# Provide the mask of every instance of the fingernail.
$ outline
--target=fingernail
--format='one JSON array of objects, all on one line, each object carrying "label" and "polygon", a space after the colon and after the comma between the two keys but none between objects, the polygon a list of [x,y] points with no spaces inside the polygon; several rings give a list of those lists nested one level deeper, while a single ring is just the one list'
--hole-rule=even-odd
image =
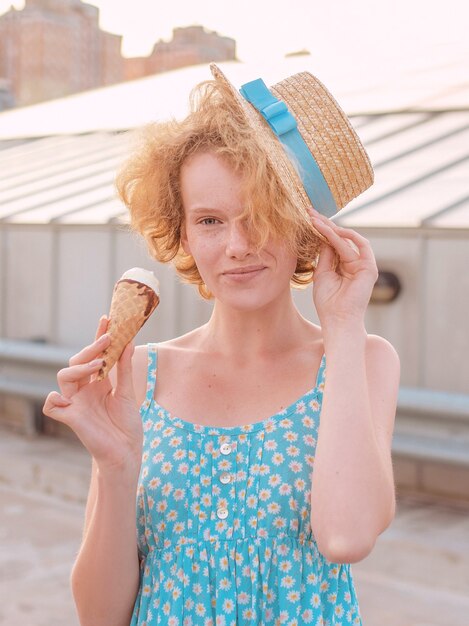
[{"label": "fingernail", "polygon": [[100,358],[102,359],[96,359],[90,362],[89,365],[90,367],[94,367],[100,365],[100,366],[103,365],[104,361],[104,359]]},{"label": "fingernail", "polygon": [[102,343],[107,339],[109,338],[109,334],[103,334],[98,340],[98,342]]}]

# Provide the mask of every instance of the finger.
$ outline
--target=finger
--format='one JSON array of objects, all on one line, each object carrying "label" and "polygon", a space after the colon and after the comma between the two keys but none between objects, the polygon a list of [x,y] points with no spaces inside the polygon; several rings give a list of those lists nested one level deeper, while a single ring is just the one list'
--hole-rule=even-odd
[{"label": "finger", "polygon": [[334,271],[337,264],[336,260],[337,254],[334,249],[330,244],[322,243],[320,250],[319,258],[314,272],[313,280],[318,280],[318,278],[323,272],[330,271]]},{"label": "finger", "polygon": [[350,262],[355,261],[359,258],[360,254],[359,250],[357,250],[341,236],[337,233],[331,225],[313,216],[313,222],[318,229],[325,235],[330,243],[338,252],[343,262]]},{"label": "finger", "polygon": [[110,338],[104,334],[106,332],[109,320],[106,315],[102,315],[99,321],[94,342],[84,348],[78,353],[72,356],[69,360],[69,365],[74,365],[88,362],[100,355],[109,344]]},{"label": "finger", "polygon": [[332,220],[312,209],[310,209],[310,213],[313,219],[313,223],[317,224],[319,220],[319,225],[324,224],[330,228],[335,232],[352,243],[352,249],[358,253],[362,259],[369,260],[374,258],[371,246],[369,240],[354,230],[340,226]]},{"label": "finger", "polygon": [[60,391],[63,396],[68,398],[72,398],[74,394],[78,391],[85,381],[89,380],[91,375],[97,371],[102,365],[104,359],[96,359],[88,363],[76,365],[60,370],[57,375],[57,379]]},{"label": "finger", "polygon": [[319,276],[324,272],[335,272],[340,264],[340,259],[338,254],[336,250],[328,243],[323,243],[320,249],[319,258],[314,271],[313,280],[318,280]]},{"label": "finger", "polygon": [[345,228],[334,224],[334,228],[339,235],[345,238],[350,241],[356,246],[358,254],[360,255],[361,260],[374,260],[374,256],[372,248],[369,240],[361,235],[353,229]]},{"label": "finger", "polygon": [[55,391],[49,393],[45,401],[44,405],[42,409],[43,413],[47,416],[60,421],[64,421],[64,409],[69,406],[73,402],[69,399],[64,397],[59,393]]},{"label": "finger", "polygon": [[108,334],[103,334],[96,340],[91,344],[82,349],[81,351],[70,358],[69,363],[70,366],[87,363],[101,355],[105,349],[109,346],[110,342],[110,338]]},{"label": "finger", "polygon": [[115,394],[123,398],[130,399],[135,399],[135,394],[133,384],[133,379],[132,358],[135,347],[133,341],[128,343],[117,362],[117,379],[115,391]]},{"label": "finger", "polygon": [[312,213],[313,209],[308,209],[308,212],[310,216],[311,220],[310,222],[314,232],[316,236],[320,239],[321,242],[325,243],[326,241],[324,235],[320,230],[316,228],[316,221],[314,218],[318,212],[314,212],[314,214]]},{"label": "finger", "polygon": [[95,336],[95,340],[99,339],[106,331],[108,326],[109,320],[106,315],[102,315],[99,321],[97,330]]},{"label": "finger", "polygon": [[334,231],[342,236],[347,239],[351,241],[361,250],[371,250],[370,241],[356,231],[350,228],[346,228],[334,223],[333,221],[329,221],[328,224]]}]

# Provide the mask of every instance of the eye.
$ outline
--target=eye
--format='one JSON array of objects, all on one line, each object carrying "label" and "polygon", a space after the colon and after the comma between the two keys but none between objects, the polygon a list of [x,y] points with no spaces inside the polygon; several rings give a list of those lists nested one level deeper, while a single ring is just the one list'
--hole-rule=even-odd
[{"label": "eye", "polygon": [[206,217],[208,218],[204,218],[199,222],[200,224],[209,225],[207,226],[213,225],[219,222],[220,221],[215,218],[211,217]]}]

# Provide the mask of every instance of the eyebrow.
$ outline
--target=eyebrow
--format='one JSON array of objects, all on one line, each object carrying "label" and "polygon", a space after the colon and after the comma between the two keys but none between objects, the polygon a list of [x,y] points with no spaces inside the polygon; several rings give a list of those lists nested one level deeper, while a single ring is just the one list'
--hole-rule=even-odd
[{"label": "eyebrow", "polygon": [[194,208],[189,207],[189,209],[190,213],[195,214],[199,214],[209,212],[215,212],[223,210],[215,207],[200,207],[198,206]]}]

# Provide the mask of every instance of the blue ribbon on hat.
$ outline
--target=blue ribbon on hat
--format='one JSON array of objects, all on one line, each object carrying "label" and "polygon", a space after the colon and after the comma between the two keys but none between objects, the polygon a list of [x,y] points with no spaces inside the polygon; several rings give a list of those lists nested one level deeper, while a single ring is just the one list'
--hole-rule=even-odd
[{"label": "blue ribbon on hat", "polygon": [[287,155],[294,164],[288,150],[291,150],[298,162],[303,185],[313,207],[319,212],[329,217],[333,216],[337,211],[337,205],[324,177],[315,159],[297,128],[297,121],[288,108],[285,102],[276,98],[260,78],[253,81],[243,84],[240,90],[241,95],[257,109],[267,121],[274,132],[284,147]]}]

